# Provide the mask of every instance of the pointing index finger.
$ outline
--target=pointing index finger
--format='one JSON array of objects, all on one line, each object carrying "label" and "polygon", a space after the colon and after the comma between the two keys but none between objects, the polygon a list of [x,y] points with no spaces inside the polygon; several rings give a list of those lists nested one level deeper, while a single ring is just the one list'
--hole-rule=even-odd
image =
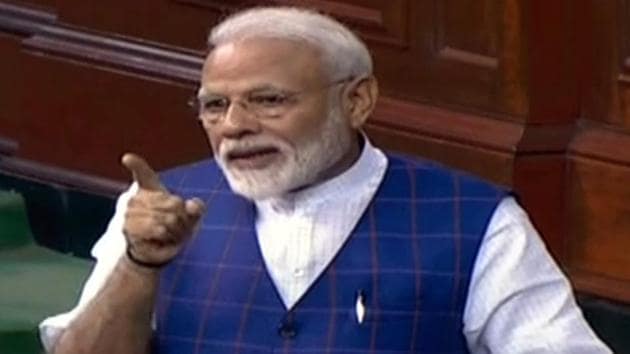
[{"label": "pointing index finger", "polygon": [[164,191],[165,187],[161,183],[157,174],[143,158],[138,155],[131,153],[125,153],[121,160],[122,164],[132,173],[134,179],[138,184],[141,189],[156,191]]}]

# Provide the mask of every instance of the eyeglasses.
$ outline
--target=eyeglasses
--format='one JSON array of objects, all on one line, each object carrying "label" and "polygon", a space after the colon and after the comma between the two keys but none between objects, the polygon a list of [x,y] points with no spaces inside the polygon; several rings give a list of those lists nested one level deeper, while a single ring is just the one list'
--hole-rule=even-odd
[{"label": "eyeglasses", "polygon": [[188,105],[193,109],[197,115],[198,119],[207,124],[215,124],[221,122],[226,116],[231,105],[235,103],[258,119],[268,119],[280,117],[287,113],[290,109],[299,102],[299,96],[309,92],[324,90],[352,80],[354,78],[351,77],[331,82],[325,85],[313,89],[298,91],[288,91],[270,87],[255,89],[244,94],[240,98],[232,100],[226,96],[214,95],[201,95],[198,97],[193,97],[188,101]]}]

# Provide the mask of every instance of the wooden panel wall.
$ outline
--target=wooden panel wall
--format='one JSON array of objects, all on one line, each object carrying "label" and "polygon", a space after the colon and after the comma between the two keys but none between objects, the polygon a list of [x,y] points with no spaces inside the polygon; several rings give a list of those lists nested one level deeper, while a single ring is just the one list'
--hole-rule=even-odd
[{"label": "wooden panel wall", "polygon": [[568,244],[567,264],[577,286],[598,293],[606,293],[613,297],[627,299],[630,292],[630,1],[624,0],[606,1],[589,0],[584,2],[583,7],[577,8],[576,16],[583,27],[578,27],[576,37],[582,41],[577,54],[582,58],[579,64],[581,107],[581,120],[570,147],[568,159],[569,217],[573,222],[570,230],[571,240]]},{"label": "wooden panel wall", "polygon": [[[316,8],[345,22],[365,39],[373,54],[383,96],[366,130],[383,147],[432,158],[514,188],[555,256],[566,267],[580,289],[623,300],[630,300],[630,235],[630,178],[630,90],[630,2],[621,0],[587,0],[578,4],[571,0],[269,0],[163,0],[141,1],[29,0],[0,2],[0,113],[0,135],[19,142],[18,158],[118,181],[127,180],[126,172],[118,166],[118,157],[128,149],[143,154],[158,168],[164,168],[210,155],[207,145],[185,102],[194,91],[205,51],[205,37],[211,25],[227,14],[243,7],[261,4],[297,4]],[[73,179],[85,184],[91,178]],[[105,190],[117,190],[116,182]]]}]

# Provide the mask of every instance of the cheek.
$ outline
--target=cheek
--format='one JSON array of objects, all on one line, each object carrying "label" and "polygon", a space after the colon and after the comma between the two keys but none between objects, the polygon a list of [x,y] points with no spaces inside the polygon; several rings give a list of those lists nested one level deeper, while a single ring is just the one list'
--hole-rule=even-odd
[{"label": "cheek", "polygon": [[210,146],[215,153],[218,152],[218,147],[221,141],[220,135],[218,134],[217,134],[216,130],[206,127],[202,125],[202,128],[208,140]]},{"label": "cheek", "polygon": [[285,141],[294,147],[304,141],[309,140],[318,135],[327,117],[328,113],[325,109],[316,109],[298,112],[273,123],[268,125],[268,131],[270,132],[276,137]]}]

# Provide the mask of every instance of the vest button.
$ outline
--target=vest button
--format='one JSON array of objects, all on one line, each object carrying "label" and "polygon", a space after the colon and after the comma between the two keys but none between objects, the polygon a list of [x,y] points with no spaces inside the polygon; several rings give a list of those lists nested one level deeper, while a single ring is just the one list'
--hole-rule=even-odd
[{"label": "vest button", "polygon": [[290,339],[295,337],[297,333],[295,326],[293,324],[285,322],[282,322],[278,327],[278,333],[281,337],[286,339]]}]

